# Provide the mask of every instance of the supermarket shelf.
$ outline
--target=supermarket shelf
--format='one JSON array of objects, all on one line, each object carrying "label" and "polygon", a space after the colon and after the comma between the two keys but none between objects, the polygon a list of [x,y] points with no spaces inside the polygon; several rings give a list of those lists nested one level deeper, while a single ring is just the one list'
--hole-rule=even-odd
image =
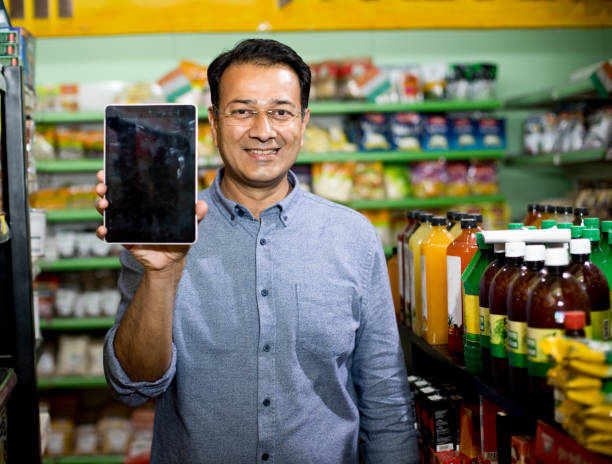
[{"label": "supermarket shelf", "polygon": [[119,257],[113,256],[106,257],[76,258],[63,259],[52,261],[41,262],[41,270],[55,272],[106,269],[118,269],[121,267]]},{"label": "supermarket shelf", "polygon": [[94,207],[90,209],[82,209],[60,210],[47,211],[47,222],[50,223],[71,222],[88,221],[102,221],[102,217]]},{"label": "supermarket shelf", "polygon": [[[312,115],[337,114],[348,114],[372,112],[395,112],[402,111],[435,112],[469,111],[482,110],[494,110],[503,108],[503,101],[491,99],[492,100],[438,100],[415,102],[381,104],[365,102],[338,101],[320,102],[310,102],[309,107]],[[87,112],[70,112],[36,113],[34,118],[38,124],[86,123],[103,121],[104,115],[102,111],[89,111]],[[207,119],[207,108],[198,108],[199,119]]]},{"label": "supermarket shelf", "polygon": [[43,464],[123,464],[125,461],[125,457],[121,455],[102,455],[98,456],[74,456],[52,457],[46,457],[42,459]]},{"label": "supermarket shelf", "polygon": [[103,159],[78,159],[76,160],[41,160],[36,162],[36,169],[38,172],[57,173],[84,172],[96,172],[101,169],[103,169]]},{"label": "supermarket shelf", "polygon": [[461,204],[472,204],[479,203],[500,202],[505,200],[504,195],[484,195],[480,196],[449,197],[415,198],[415,197],[393,200],[374,200],[352,201],[346,204],[354,209],[383,209],[387,208],[394,209],[423,208],[429,208],[446,207]]},{"label": "supermarket shelf", "polygon": [[517,108],[540,107],[549,106],[564,100],[579,100],[601,98],[606,98],[607,95],[598,94],[592,78],[572,83],[567,83],[557,86],[506,99],[505,104],[505,108]]},{"label": "supermarket shelf", "polygon": [[81,318],[64,318],[42,319],[40,321],[40,326],[41,330],[54,331],[90,330],[101,329],[107,329],[113,326],[114,321],[114,317],[83,317]]},{"label": "supermarket shelf", "polygon": [[14,370],[9,368],[0,368],[0,411],[3,409],[7,402],[9,397],[17,382],[16,374]]},{"label": "supermarket shelf", "polygon": [[106,379],[102,376],[71,376],[69,377],[45,378],[39,378],[37,383],[40,390],[56,389],[89,388],[94,388],[107,387]]},{"label": "supermarket shelf", "polygon": [[396,151],[337,153],[301,153],[298,157],[296,164],[305,164],[335,161],[339,162],[352,161],[372,161],[395,162],[412,162],[428,160],[436,160],[442,158],[449,160],[484,159],[500,159],[504,157],[504,150],[450,150],[448,151],[424,152],[400,152]]},{"label": "supermarket shelf", "polygon": [[557,166],[580,163],[603,161],[607,159],[607,149],[593,149],[591,150],[585,150],[563,153],[554,153],[539,155],[519,155],[506,157],[505,160],[508,164],[527,166]]}]

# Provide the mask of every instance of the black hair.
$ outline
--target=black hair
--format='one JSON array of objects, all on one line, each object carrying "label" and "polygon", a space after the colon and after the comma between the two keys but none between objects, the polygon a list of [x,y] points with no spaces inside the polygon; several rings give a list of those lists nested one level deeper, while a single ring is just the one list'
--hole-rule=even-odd
[{"label": "black hair", "polygon": [[219,86],[222,75],[231,64],[244,64],[249,63],[264,66],[285,65],[291,68],[297,75],[300,86],[301,109],[302,115],[308,106],[311,80],[311,72],[309,67],[293,49],[286,45],[274,40],[266,39],[247,39],[239,43],[232,49],[217,56],[209,66],[207,72],[208,81],[211,92],[212,105],[216,112],[219,102]]}]

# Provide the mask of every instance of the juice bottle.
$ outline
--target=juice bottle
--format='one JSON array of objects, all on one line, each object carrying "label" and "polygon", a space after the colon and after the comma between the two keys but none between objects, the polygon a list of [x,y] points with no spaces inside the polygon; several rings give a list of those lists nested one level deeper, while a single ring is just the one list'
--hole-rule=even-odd
[{"label": "juice bottle", "polygon": [[483,215],[480,213],[474,213],[469,216],[477,220],[476,221],[477,223],[477,229],[478,231],[482,231],[483,230],[482,225],[483,227]]},{"label": "juice bottle", "polygon": [[525,242],[507,242],[505,246],[506,263],[497,273],[491,282],[489,289],[489,311],[491,368],[495,385],[498,391],[509,393],[508,357],[506,347],[507,343],[507,298],[510,285],[520,273],[523,265],[523,259],[525,248]]},{"label": "juice bottle", "polygon": [[476,219],[469,217],[464,217],[461,221],[462,232],[448,247],[446,252],[447,268],[448,326],[448,348],[450,352],[461,357],[463,356],[464,311],[463,305],[462,284],[461,276],[478,250],[477,237],[477,224]]},{"label": "juice bottle", "polygon": [[461,224],[461,220],[465,217],[468,216],[466,213],[458,212],[455,215],[456,222],[455,223],[449,230],[450,233],[453,237],[453,239],[457,238],[462,232]]},{"label": "juice bottle", "polygon": [[600,246],[607,260],[610,255],[610,246],[609,235],[612,228],[612,221],[607,220],[601,222],[601,227]]},{"label": "juice bottle", "polygon": [[490,284],[496,274],[505,264],[505,245],[502,243],[494,244],[495,258],[484,271],[479,282],[479,315],[480,331],[481,353],[483,375],[487,380],[492,380],[492,376],[490,354],[490,336],[489,313],[489,290]]},{"label": "juice bottle", "polygon": [[544,267],[545,245],[527,245],[525,249],[524,266],[517,277],[509,286],[507,299],[508,319],[508,345],[507,343],[510,386],[514,398],[526,404],[529,397],[529,383],[527,367],[527,318],[526,309],[528,293],[531,287],[540,275]]},{"label": "juice bottle", "polygon": [[446,212],[447,222],[447,230],[451,231],[451,228],[456,224],[457,220],[458,222],[457,215],[462,213],[456,210],[450,210]]},{"label": "juice bottle", "polygon": [[529,293],[527,301],[527,336],[530,397],[539,416],[548,421],[552,421],[554,406],[552,389],[547,383],[546,374],[551,365],[547,357],[540,348],[540,342],[543,338],[561,334],[563,329],[564,309],[581,310],[588,314],[590,305],[588,296],[576,278],[567,272],[569,260],[566,250],[562,247],[547,248],[545,261],[546,273],[534,285]]},{"label": "juice bottle", "polygon": [[570,243],[571,262],[568,272],[576,277],[581,284],[589,296],[590,308],[590,320],[591,324],[586,323],[586,332],[588,337],[597,340],[608,340],[610,336],[610,290],[608,282],[602,270],[589,260],[591,249],[591,242],[587,239],[573,239]]},{"label": "juice bottle", "polygon": [[482,370],[480,323],[479,285],[482,275],[489,265],[495,259],[492,245],[485,243],[481,232],[477,232],[477,238],[478,250],[470,262],[462,276],[464,295],[463,305],[464,311],[464,327],[465,331],[464,344],[464,352],[465,366],[467,371],[474,374],[482,375]]},{"label": "juice bottle", "polygon": [[394,247],[392,256],[386,261],[390,284],[391,291],[397,324],[404,324],[404,319],[400,304],[399,290],[398,261],[397,249]]},{"label": "juice bottle", "polygon": [[430,213],[422,213],[419,215],[421,224],[414,232],[409,240],[409,264],[411,313],[412,329],[417,335],[422,335],[422,322],[421,283],[421,260],[420,247],[423,240],[429,233],[431,229],[431,219],[434,215]]},{"label": "juice bottle", "polygon": [[447,289],[446,278],[447,274],[446,263],[446,252],[448,245],[454,240],[451,234],[446,228],[446,218],[441,216],[433,216],[432,221],[432,229],[428,236],[421,244],[421,274],[423,321],[423,336],[430,345],[448,344],[448,330]]},{"label": "juice bottle", "polygon": [[579,226],[583,226],[584,224],[584,220],[588,215],[589,213],[588,208],[581,207],[578,207],[574,208],[574,216],[573,225]]},{"label": "juice bottle", "polygon": [[557,224],[568,223],[568,224],[572,224],[574,219],[573,212],[573,208],[570,206],[559,206],[561,207],[557,207],[557,213],[558,215]]},{"label": "juice bottle", "polygon": [[411,210],[406,213],[407,221],[407,225],[398,236],[397,255],[398,253],[398,269],[399,289],[400,305],[403,316],[404,325],[411,326],[410,305],[409,290],[408,259],[408,239],[420,223],[417,220],[417,216],[418,210]]},{"label": "juice bottle", "polygon": [[547,218],[546,208],[545,205],[540,204],[536,204],[536,216],[535,220],[529,225],[537,227],[538,229],[541,228],[541,221]]},{"label": "juice bottle", "polygon": [[527,207],[527,216],[524,218],[523,223],[526,227],[527,226],[531,225],[534,220],[535,222],[536,216],[537,218],[536,204],[528,204]]}]

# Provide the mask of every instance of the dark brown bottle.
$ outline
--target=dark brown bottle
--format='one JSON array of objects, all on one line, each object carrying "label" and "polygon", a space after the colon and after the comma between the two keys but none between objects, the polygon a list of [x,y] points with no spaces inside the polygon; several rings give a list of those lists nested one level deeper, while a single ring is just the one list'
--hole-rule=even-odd
[{"label": "dark brown bottle", "polygon": [[573,225],[580,226],[584,226],[584,219],[589,216],[588,215],[589,213],[588,208],[580,207],[576,207],[578,208],[574,208],[574,218]]},{"label": "dark brown bottle", "polygon": [[486,268],[481,277],[479,284],[480,327],[481,353],[483,372],[483,377],[488,380],[492,380],[490,353],[489,298],[489,290],[491,282],[497,273],[505,264],[504,243],[494,245],[495,255],[495,260]]},{"label": "dark brown bottle", "polygon": [[573,239],[570,243],[571,262],[568,272],[576,277],[587,293],[590,301],[590,324],[587,322],[585,330],[587,338],[592,338],[596,340],[608,340],[610,337],[610,291],[608,282],[602,270],[589,259],[591,249],[591,245],[589,239]]},{"label": "dark brown bottle", "polygon": [[529,293],[527,301],[527,321],[528,365],[530,392],[530,398],[538,417],[552,422],[554,406],[552,389],[547,383],[546,374],[551,365],[547,357],[541,350],[540,341],[549,336],[559,335],[563,333],[564,312],[568,310],[581,310],[587,314],[587,324],[590,307],[588,295],[576,278],[567,271],[569,262],[567,251],[562,247],[555,247],[546,249],[546,258],[545,262],[546,272],[537,281]]},{"label": "dark brown bottle", "polygon": [[510,285],[521,272],[525,247],[525,242],[507,242],[505,246],[506,263],[497,273],[491,282],[489,289],[489,312],[491,369],[495,386],[497,390],[505,394],[509,393],[508,357],[506,348],[507,338],[507,296]]},{"label": "dark brown bottle", "polygon": [[527,320],[526,307],[528,294],[530,289],[544,269],[545,245],[527,245],[525,250],[524,265],[516,279],[511,283],[508,292],[506,305],[508,309],[508,345],[507,343],[510,386],[513,397],[525,404],[529,401],[529,382],[527,366]]}]

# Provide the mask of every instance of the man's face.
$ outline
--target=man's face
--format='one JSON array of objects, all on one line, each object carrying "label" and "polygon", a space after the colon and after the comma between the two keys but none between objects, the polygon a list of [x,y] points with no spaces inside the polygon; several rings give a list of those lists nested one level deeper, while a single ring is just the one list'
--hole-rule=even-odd
[{"label": "man's face", "polygon": [[[305,128],[309,119],[308,109],[303,119],[300,115],[301,108],[299,79],[290,67],[283,65],[263,66],[249,63],[229,66],[222,75],[219,88],[219,101],[218,116],[209,108],[209,114],[214,142],[218,148],[225,165],[226,175],[234,181],[252,188],[263,188],[276,185],[284,179],[287,172],[294,163],[303,144]],[[277,115],[291,113],[297,115],[293,120],[280,122],[267,116],[264,110],[275,110]],[[260,111],[246,121],[238,121],[229,117],[229,114],[243,113],[251,111]]]}]

